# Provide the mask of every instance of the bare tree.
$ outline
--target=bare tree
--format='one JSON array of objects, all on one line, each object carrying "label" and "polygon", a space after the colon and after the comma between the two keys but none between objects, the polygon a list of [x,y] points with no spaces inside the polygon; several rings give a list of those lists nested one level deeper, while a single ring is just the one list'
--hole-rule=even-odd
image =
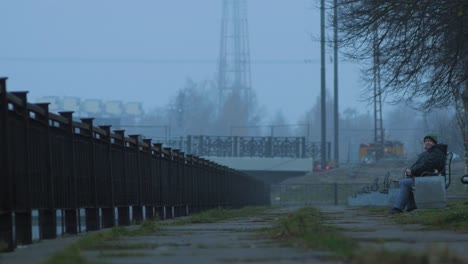
[{"label": "bare tree", "polygon": [[212,95],[215,94],[215,90],[210,89],[210,83],[208,80],[196,82],[189,78],[187,79],[183,89],[178,90],[168,107],[168,113],[169,123],[174,131],[172,131],[174,135],[183,136],[190,134],[195,135],[208,135],[213,133],[213,125],[215,118],[215,113],[214,109],[215,105],[214,100]]},{"label": "bare tree", "polygon": [[255,94],[252,92],[250,99],[247,103],[238,93],[233,93],[227,97],[220,107],[216,102],[217,90],[212,81],[207,80],[196,82],[188,78],[183,88],[178,90],[167,107],[167,121],[171,131],[171,135],[179,136],[192,135],[219,135],[223,136],[228,135],[232,132],[232,128],[239,128],[236,134],[241,134],[245,135],[249,134],[249,129],[252,125],[257,124],[261,121],[264,115],[256,100]]},{"label": "bare tree", "polygon": [[271,131],[274,136],[285,137],[292,136],[292,129],[294,126],[291,122],[287,121],[287,119],[284,115],[282,111],[283,110],[277,110],[273,117],[270,119],[269,124],[272,130],[273,131]]},{"label": "bare tree", "polygon": [[216,130],[218,135],[229,135],[236,127],[236,135],[254,135],[258,133],[258,127],[255,128],[263,119],[265,115],[264,110],[259,105],[254,91],[250,91],[249,98],[244,97],[239,91],[235,91],[226,96],[226,97],[219,107],[216,119]]},{"label": "bare tree", "polygon": [[[412,105],[416,105],[425,110],[450,105],[456,105],[459,124],[464,138],[465,156],[465,170],[468,170],[468,129],[467,125],[468,97],[468,1],[464,0],[394,0],[390,1],[372,0],[337,0],[339,42],[348,58],[373,62],[378,56],[378,64],[368,63],[370,74],[378,65],[382,84],[381,93],[392,94],[397,101],[405,100]],[[367,89],[373,89],[370,85]]]}]

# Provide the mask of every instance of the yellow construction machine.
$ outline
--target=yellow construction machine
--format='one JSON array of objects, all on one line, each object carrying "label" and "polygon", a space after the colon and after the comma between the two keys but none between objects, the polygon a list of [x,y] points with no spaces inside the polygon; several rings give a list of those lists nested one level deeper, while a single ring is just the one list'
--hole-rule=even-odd
[{"label": "yellow construction machine", "polygon": [[378,143],[366,143],[360,144],[359,151],[359,160],[366,163],[376,162],[378,160],[382,158],[399,158],[403,157],[404,153],[404,147],[402,142],[396,141],[387,141],[382,144]]}]

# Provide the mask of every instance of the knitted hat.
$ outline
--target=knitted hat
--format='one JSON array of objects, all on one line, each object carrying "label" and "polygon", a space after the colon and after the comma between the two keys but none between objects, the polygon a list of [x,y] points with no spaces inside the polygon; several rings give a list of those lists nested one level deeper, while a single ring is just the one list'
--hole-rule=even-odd
[{"label": "knitted hat", "polygon": [[436,133],[430,132],[426,134],[423,140],[424,142],[427,138],[428,139],[432,140],[436,145],[437,143],[438,135]]}]

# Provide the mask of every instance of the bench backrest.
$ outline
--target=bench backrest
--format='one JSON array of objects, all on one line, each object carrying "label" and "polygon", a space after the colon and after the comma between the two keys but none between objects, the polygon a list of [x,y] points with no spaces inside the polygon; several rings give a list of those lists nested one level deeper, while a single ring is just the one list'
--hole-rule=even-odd
[{"label": "bench backrest", "polygon": [[451,183],[451,162],[453,157],[453,153],[452,152],[448,152],[446,158],[445,168],[443,172],[442,171],[442,176],[444,176],[445,180],[445,186],[446,190],[450,185]]}]

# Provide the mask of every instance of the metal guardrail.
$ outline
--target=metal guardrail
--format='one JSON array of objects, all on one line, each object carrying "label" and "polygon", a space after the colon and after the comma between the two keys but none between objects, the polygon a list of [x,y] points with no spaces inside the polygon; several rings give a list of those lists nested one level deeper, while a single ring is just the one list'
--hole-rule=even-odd
[{"label": "metal guardrail", "polygon": [[56,238],[56,213],[59,209],[63,215],[65,233],[74,234],[80,231],[79,226],[80,212],[84,207],[87,231],[114,226],[117,218],[118,225],[130,225],[130,219],[138,221],[144,217],[151,219],[169,214],[173,217],[187,214],[188,210],[197,211],[218,207],[239,207],[247,205],[261,205],[269,203],[269,189],[264,183],[254,179],[245,174],[194,155],[187,155],[180,151],[164,147],[160,144],[152,144],[150,139],[141,140],[138,135],[125,136],[125,130],[112,131],[110,126],[94,127],[92,118],[85,118],[78,122],[73,121],[73,112],[49,113],[48,104],[31,104],[27,102],[27,92],[6,92],[6,78],[0,78],[0,245],[6,245],[6,250],[14,250],[16,244],[32,244],[31,223],[31,210],[39,210],[39,219],[40,239]]}]

